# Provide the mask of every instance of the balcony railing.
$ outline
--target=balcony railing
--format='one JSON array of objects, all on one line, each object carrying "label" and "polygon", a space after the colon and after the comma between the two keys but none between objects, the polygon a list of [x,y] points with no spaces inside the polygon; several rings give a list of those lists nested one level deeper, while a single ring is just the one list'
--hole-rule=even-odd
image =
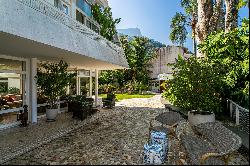
[{"label": "balcony railing", "polygon": [[83,35],[89,37],[89,38],[94,40],[99,41],[112,49],[118,53],[124,55],[122,48],[113,43],[109,41],[108,40],[92,30],[85,25],[72,18],[54,6],[45,1],[41,0],[16,0],[23,4],[57,21],[75,31],[79,32]]},{"label": "balcony railing", "polygon": [[239,126],[245,131],[249,134],[249,110],[244,108],[240,106],[236,103],[231,100],[227,99],[229,100],[227,100],[230,112],[230,117],[233,118],[237,126]]}]

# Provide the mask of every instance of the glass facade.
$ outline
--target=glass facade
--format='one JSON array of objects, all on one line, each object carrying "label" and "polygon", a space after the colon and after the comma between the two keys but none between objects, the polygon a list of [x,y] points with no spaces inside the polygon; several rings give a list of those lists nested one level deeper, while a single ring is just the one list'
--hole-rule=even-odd
[{"label": "glass facade", "polygon": [[92,17],[91,5],[85,0],[77,0],[76,3],[77,7],[81,9],[82,11],[86,13],[87,16]]},{"label": "glass facade", "polygon": [[20,61],[5,59],[0,58],[0,126],[6,124],[12,123],[17,121],[17,114],[22,108],[25,96],[25,81],[26,77],[24,69],[25,67],[25,63],[24,61]]}]

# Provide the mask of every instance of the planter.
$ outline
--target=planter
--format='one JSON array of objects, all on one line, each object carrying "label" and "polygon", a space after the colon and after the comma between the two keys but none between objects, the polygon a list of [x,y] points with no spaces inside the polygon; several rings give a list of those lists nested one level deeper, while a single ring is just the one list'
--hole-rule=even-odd
[{"label": "planter", "polygon": [[198,112],[194,110],[193,111],[189,111],[188,114],[188,120],[191,126],[192,125],[197,125],[203,123],[211,122],[215,122],[215,114],[210,112]]},{"label": "planter", "polygon": [[57,117],[58,111],[60,109],[56,108],[58,109],[46,109],[46,113],[47,121],[55,121],[56,117]]}]

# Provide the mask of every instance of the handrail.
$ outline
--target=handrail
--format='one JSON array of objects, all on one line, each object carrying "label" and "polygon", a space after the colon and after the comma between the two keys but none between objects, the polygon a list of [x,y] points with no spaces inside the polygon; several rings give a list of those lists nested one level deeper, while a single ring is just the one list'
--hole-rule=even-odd
[{"label": "handrail", "polygon": [[244,110],[248,112],[250,111],[247,109],[242,107],[236,103],[229,99],[226,99],[229,101],[233,104],[235,105],[242,110]]},{"label": "handrail", "polygon": [[39,0],[16,0],[23,4],[41,13],[46,15],[59,22],[74,30],[79,32],[94,40],[100,40],[100,39],[104,41],[106,45],[115,51],[119,54],[124,54],[123,49],[117,45],[113,43],[97,33],[92,30],[85,25],[72,18],[52,5],[45,1]]}]

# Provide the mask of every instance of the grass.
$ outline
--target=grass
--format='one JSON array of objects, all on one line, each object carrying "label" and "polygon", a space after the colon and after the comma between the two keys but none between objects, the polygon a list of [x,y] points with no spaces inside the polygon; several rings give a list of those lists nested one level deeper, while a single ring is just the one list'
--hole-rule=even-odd
[{"label": "grass", "polygon": [[[150,98],[156,95],[153,94],[147,94],[143,95],[139,94],[130,94],[132,95],[128,94],[116,94],[116,98],[119,102],[120,101],[124,99],[140,98]],[[100,94],[99,97],[105,98],[108,96],[105,94]]]}]

